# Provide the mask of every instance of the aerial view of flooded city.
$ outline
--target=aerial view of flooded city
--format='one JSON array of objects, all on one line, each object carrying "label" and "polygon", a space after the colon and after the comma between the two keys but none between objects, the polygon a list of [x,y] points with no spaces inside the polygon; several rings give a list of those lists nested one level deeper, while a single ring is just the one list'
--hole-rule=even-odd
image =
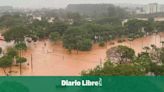
[{"label": "aerial view of flooded city", "polygon": [[[31,1],[26,0],[23,2],[15,2],[12,4],[3,3],[0,6],[0,76],[89,76],[95,76],[99,75],[104,76],[116,76],[120,75],[131,76],[153,76],[164,75],[164,4],[157,2],[134,3],[122,2],[109,2],[106,0],[90,0],[82,2],[75,1],[75,0],[55,2],[50,3],[51,0],[37,0]],[[38,5],[37,2],[39,2],[45,3]]]}]

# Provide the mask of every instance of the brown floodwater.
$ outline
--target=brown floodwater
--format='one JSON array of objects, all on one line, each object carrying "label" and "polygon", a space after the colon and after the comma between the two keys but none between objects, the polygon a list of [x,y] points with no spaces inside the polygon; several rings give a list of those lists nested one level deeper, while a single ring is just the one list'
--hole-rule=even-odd
[{"label": "brown floodwater", "polygon": [[[24,64],[23,63],[22,75],[25,76],[79,76],[82,70],[87,70],[93,68],[101,63],[105,62],[106,56],[106,50],[114,46],[121,45],[125,45],[132,48],[136,51],[136,54],[144,50],[142,48],[146,46],[150,46],[152,44],[156,44],[156,46],[160,47],[163,45],[159,42],[162,41],[164,41],[164,33],[159,33],[161,34],[155,35],[156,34],[149,36],[140,38],[133,41],[128,41],[121,43],[117,43],[117,40],[111,41],[116,43],[114,45],[110,45],[111,42],[108,42],[108,45],[104,47],[100,47],[96,44],[93,46],[91,51],[83,52],[79,52],[78,55],[76,51],[71,52],[73,53],[71,54],[69,54],[67,50],[62,47],[62,43],[60,42],[54,44],[51,42],[47,40],[45,41],[39,41],[34,44],[34,43],[28,43],[29,49],[22,55],[27,58],[28,62]],[[19,72],[19,66],[13,66],[12,69],[12,75],[20,75]],[[13,43],[7,43],[3,41],[0,41],[0,46],[4,48],[12,44]],[[0,69],[0,74],[3,75],[4,75],[3,71],[4,70]],[[46,42],[46,47],[45,45]]]}]

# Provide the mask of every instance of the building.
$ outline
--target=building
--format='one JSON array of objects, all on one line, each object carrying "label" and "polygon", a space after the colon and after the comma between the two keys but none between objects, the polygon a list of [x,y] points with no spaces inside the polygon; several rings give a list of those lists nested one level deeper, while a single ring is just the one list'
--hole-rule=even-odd
[{"label": "building", "polygon": [[125,4],[115,5],[122,8],[131,14],[147,14],[160,13],[164,13],[164,4],[152,3],[150,3],[145,5],[143,4],[144,5],[140,4],[138,4],[134,5],[136,4],[133,4],[129,5],[131,4],[127,4],[123,5]]},{"label": "building", "polygon": [[164,5],[161,5],[159,6],[160,12],[164,12]]},{"label": "building", "polygon": [[145,13],[147,14],[160,13],[160,12],[163,13],[164,11],[164,5],[162,5],[155,3],[151,3],[147,5],[146,5],[144,9]]},{"label": "building", "polygon": [[147,5],[147,9],[146,12],[150,14],[155,13],[159,12],[158,11],[158,4],[156,3],[151,3]]},{"label": "building", "polygon": [[50,17],[49,19],[48,17],[48,22],[51,23],[52,23],[56,20],[55,19],[54,17]]},{"label": "building", "polygon": [[145,14],[145,11],[144,6],[140,6],[142,7],[136,7],[135,12],[137,14]]},{"label": "building", "polygon": [[164,21],[164,17],[158,17],[154,18],[154,21],[160,22]]},{"label": "building", "polygon": [[145,6],[145,11],[147,14],[151,14],[155,13],[160,12],[160,8],[158,4],[156,3],[151,3]]},{"label": "building", "polygon": [[41,21],[42,19],[42,17],[40,16],[33,16],[33,19]]}]

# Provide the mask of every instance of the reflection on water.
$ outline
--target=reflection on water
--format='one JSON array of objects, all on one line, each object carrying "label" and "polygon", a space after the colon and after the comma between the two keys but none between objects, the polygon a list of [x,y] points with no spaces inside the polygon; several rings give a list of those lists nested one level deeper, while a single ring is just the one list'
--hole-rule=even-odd
[{"label": "reflection on water", "polygon": [[[29,65],[27,64],[24,65],[23,70],[23,75],[28,75],[39,76],[37,75],[46,76],[64,76],[69,75],[67,76],[74,75],[80,75],[80,73],[82,70],[86,70],[92,68],[101,63],[105,61],[106,51],[108,47],[108,49],[110,48],[117,45],[124,45],[128,46],[132,48],[136,51],[136,54],[142,51],[142,48],[145,46],[149,46],[152,44],[156,44],[156,46],[161,47],[162,45],[159,40],[164,41],[164,33],[159,33],[161,34],[149,36],[137,39],[133,41],[127,41],[123,43],[117,43],[117,41],[113,41],[117,44],[111,46],[109,42],[107,47],[99,47],[98,45],[94,45],[91,51],[85,52],[80,52],[77,54],[75,50],[72,54],[68,54],[67,50],[62,47],[62,43],[58,42],[60,43],[52,44],[52,43],[48,41],[40,41],[36,42],[35,45],[32,43],[28,44],[30,48],[24,54],[25,57],[27,57]],[[6,43],[1,41],[0,44],[0,46],[5,46]],[[13,75],[20,75],[18,74],[17,73]],[[45,42],[46,42],[46,46],[45,43]]]}]

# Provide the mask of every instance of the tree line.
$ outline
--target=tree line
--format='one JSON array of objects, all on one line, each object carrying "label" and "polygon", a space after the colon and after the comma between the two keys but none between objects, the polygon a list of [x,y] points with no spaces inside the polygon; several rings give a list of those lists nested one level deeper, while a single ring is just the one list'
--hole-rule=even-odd
[{"label": "tree line", "polygon": [[154,45],[151,45],[151,47],[145,47],[143,52],[139,53],[136,57],[134,50],[128,47],[124,46],[120,46],[114,47],[108,50],[106,55],[107,55],[108,60],[105,63],[94,68],[89,70],[85,70],[80,73],[84,76],[120,76],[157,76],[164,75],[164,48],[158,48]]},{"label": "tree line", "polygon": [[[143,36],[152,34],[153,33],[162,32],[164,29],[163,24],[164,26],[164,22],[156,22],[151,19],[147,20],[148,21],[133,19],[131,19],[124,24],[124,27],[122,24],[122,19],[117,17],[109,17],[99,18],[95,20],[89,21],[85,19],[79,15],[72,13],[74,14],[69,15],[68,19],[62,21],[58,19],[50,23],[48,22],[48,18],[46,17],[42,17],[42,20],[33,19],[32,16],[26,16],[25,14],[7,15],[0,17],[0,27],[2,28],[6,28],[6,30],[3,34],[4,37],[6,42],[15,41],[13,42],[18,43],[25,42],[26,37],[27,38],[31,38],[31,40],[28,39],[28,42],[40,40],[45,39],[50,39],[52,42],[63,41],[63,46],[71,52],[73,50],[82,51],[86,51],[91,50],[92,44],[95,43],[99,43],[101,47],[102,46],[108,41],[112,40],[118,37],[122,39],[127,38],[132,39],[132,40]],[[68,21],[68,20],[72,20],[73,21]]]},{"label": "tree line", "polygon": [[[13,47],[8,47],[6,52],[0,48],[0,56],[1,54],[0,61],[0,68],[2,68],[4,72],[5,75],[8,76],[13,74],[11,73],[15,71],[12,70],[12,66],[16,66],[14,65],[18,66],[19,64],[20,74],[21,76],[22,72],[22,64],[28,61],[27,60],[26,58],[22,56],[23,50],[24,52],[27,48],[26,44],[24,43],[20,43],[18,44],[17,44]],[[8,69],[10,70],[6,71],[7,67]]]}]

